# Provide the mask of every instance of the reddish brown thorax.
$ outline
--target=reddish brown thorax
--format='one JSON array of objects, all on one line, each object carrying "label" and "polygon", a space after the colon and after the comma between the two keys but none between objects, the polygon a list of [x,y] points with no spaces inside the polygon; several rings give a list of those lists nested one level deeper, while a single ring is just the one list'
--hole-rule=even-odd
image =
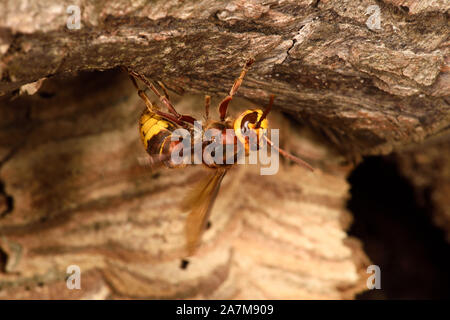
[{"label": "reddish brown thorax", "polygon": [[[233,126],[230,121],[226,121],[222,122],[212,122],[205,128],[205,132],[210,132],[206,134],[206,140],[210,140],[211,142],[206,144],[217,143],[222,144],[223,149],[223,156],[221,157],[222,163],[216,163],[215,158],[214,160],[215,155],[214,151],[208,152],[203,153],[203,162],[207,167],[214,168],[224,167],[228,167],[232,164],[227,164],[227,160],[227,156],[233,159],[228,161],[228,162],[232,163],[236,163],[237,154],[238,150],[238,144],[239,142],[234,132]],[[228,148],[233,151],[227,155],[226,151]],[[215,139],[220,136],[221,137],[221,141],[215,141]]]}]

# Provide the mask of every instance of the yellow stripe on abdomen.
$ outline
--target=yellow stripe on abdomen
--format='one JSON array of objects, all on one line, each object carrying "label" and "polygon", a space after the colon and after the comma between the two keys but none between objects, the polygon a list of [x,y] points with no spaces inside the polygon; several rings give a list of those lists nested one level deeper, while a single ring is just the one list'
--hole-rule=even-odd
[{"label": "yellow stripe on abdomen", "polygon": [[[160,138],[162,134],[167,137],[178,127],[174,123],[146,110],[145,109],[140,118],[139,125],[140,123],[140,128],[139,128],[141,139],[147,151],[151,149],[153,150],[161,148],[161,145],[153,146],[149,149],[149,142],[158,135]],[[152,143],[156,142],[161,143],[160,139],[153,139]]]}]

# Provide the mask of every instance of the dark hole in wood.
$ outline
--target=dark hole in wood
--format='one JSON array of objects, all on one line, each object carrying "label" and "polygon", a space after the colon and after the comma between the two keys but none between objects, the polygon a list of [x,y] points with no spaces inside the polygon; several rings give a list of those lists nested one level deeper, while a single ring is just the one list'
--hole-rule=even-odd
[{"label": "dark hole in wood", "polygon": [[8,257],[7,253],[0,248],[0,273],[5,273],[6,271],[6,266],[8,258]]},{"label": "dark hole in wood", "polygon": [[6,194],[4,187],[4,186],[1,182],[0,184],[0,201],[4,203],[0,203],[0,218],[2,218],[8,214],[13,210],[14,202],[14,198]]},{"label": "dark hole in wood", "polygon": [[409,7],[405,6],[400,6],[400,7],[404,12],[409,13]]},{"label": "dark hole in wood", "polygon": [[41,91],[43,92],[39,91],[38,90],[38,94],[41,98],[48,99],[49,99],[55,96],[55,93],[53,92]]},{"label": "dark hole in wood", "polygon": [[156,179],[160,177],[161,175],[161,173],[159,172],[157,172],[153,174],[152,177],[154,179]]},{"label": "dark hole in wood", "polygon": [[381,289],[368,290],[358,295],[357,299],[445,299],[450,297],[450,258],[450,246],[445,240],[444,232],[435,226],[431,220],[431,204],[422,206],[417,203],[413,188],[409,181],[400,175],[395,163],[392,159],[380,157],[370,157],[365,159],[352,173],[349,178],[351,185],[351,198],[347,204],[354,217],[354,222],[349,231],[349,235],[357,237],[363,242],[364,250],[368,255],[373,264],[378,265],[381,270]]},{"label": "dark hole in wood", "polygon": [[185,259],[182,259],[181,261],[180,268],[184,270],[187,269],[188,265],[189,265],[189,261]]}]

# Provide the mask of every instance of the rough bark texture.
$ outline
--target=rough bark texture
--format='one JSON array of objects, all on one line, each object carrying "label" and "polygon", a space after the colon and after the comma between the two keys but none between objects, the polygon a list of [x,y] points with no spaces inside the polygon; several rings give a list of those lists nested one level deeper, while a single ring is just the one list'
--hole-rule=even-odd
[{"label": "rough bark texture", "polygon": [[[0,246],[5,256],[0,277],[0,297],[19,298],[103,298],[110,297],[174,298],[349,298],[366,283],[361,274],[367,261],[357,242],[347,238],[345,233],[351,218],[345,209],[349,186],[344,179],[348,169],[332,164],[325,165],[326,171],[311,173],[301,168],[284,166],[276,176],[261,176],[256,168],[239,166],[226,177],[211,219],[211,226],[204,236],[205,244],[184,269],[180,267],[185,242],[183,229],[186,212],[181,212],[177,204],[204,171],[203,167],[153,172],[138,166],[138,158],[145,155],[137,135],[137,119],[143,106],[125,74],[107,72],[96,77],[86,74],[75,80],[47,81],[38,94],[31,97],[21,97],[1,109],[4,121],[0,146],[9,155],[0,172],[5,190],[14,200],[12,211],[2,215],[0,226]],[[314,159],[317,166],[331,156],[326,147],[309,142],[292,133],[291,146],[301,142],[303,151]],[[65,283],[66,267],[76,264],[82,271],[83,291],[68,290]],[[193,112],[186,107],[201,103],[201,99],[184,98],[177,106],[180,111]],[[7,151],[11,141],[18,144]],[[194,114],[202,114],[198,108],[194,108]],[[245,103],[238,100],[236,105]]]},{"label": "rough bark texture", "polygon": [[[448,228],[448,155],[439,153],[438,145],[427,146],[427,163],[421,162],[419,144],[431,136],[448,146],[450,76],[448,0],[325,1],[211,1],[72,1],[50,0],[35,2],[8,0],[0,4],[0,164],[0,298],[351,298],[364,288],[367,276],[364,269],[369,263],[358,241],[345,235],[352,218],[346,210],[349,188],[346,177],[352,168],[344,159],[400,151],[405,173],[421,186],[431,186],[439,224]],[[165,83],[172,91],[222,95],[228,91],[244,60],[251,55],[257,59],[238,94],[257,104],[266,104],[269,94],[277,94],[275,106],[314,131],[297,126],[289,132],[286,123],[272,125],[284,128],[284,145],[308,158],[318,170],[314,174],[285,164],[276,176],[261,177],[255,168],[237,168],[227,175],[199,253],[181,268],[185,212],[180,211],[178,201],[202,173],[201,167],[152,173],[138,165],[137,159],[145,155],[138,140],[137,120],[143,107],[125,74],[113,70],[93,74],[79,71],[106,70],[125,65]],[[67,290],[65,283],[67,266],[75,264],[82,268],[82,290]],[[177,104],[177,108],[201,117],[202,98],[185,96]],[[80,5],[82,29],[67,30],[67,6]],[[380,7],[381,29],[369,30],[367,8],[372,5]],[[233,113],[249,105],[242,99],[232,103]],[[317,138],[317,131],[328,141]]]},{"label": "rough bark texture", "polygon": [[[449,122],[449,44],[448,1],[356,1],[350,0],[306,1],[183,1],[167,0],[148,3],[144,1],[71,1],[49,0],[38,4],[12,0],[0,4],[1,77],[0,92],[6,92],[51,75],[82,70],[102,70],[121,65],[127,65],[154,78],[168,80],[174,87],[212,93],[227,91],[245,58],[252,55],[258,60],[240,93],[256,102],[266,101],[268,92],[277,94],[277,107],[323,131],[342,149],[355,154],[386,153],[406,143],[415,143],[446,128]],[[69,15],[64,12],[71,4],[78,4],[82,11],[81,30],[70,30],[65,26]],[[368,19],[367,8],[373,4],[380,7],[381,30],[371,30],[365,25]]]}]

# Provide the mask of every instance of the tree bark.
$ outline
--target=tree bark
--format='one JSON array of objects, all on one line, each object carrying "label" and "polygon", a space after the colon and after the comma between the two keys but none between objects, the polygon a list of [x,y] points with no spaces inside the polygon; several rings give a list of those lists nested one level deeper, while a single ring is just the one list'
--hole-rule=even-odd
[{"label": "tree bark", "polygon": [[[0,147],[9,153],[1,168],[0,175],[6,194],[13,199],[12,207],[0,219],[0,247],[4,257],[0,277],[0,297],[7,298],[237,298],[306,298],[349,298],[365,285],[364,267],[368,262],[357,241],[348,238],[345,232],[352,220],[345,208],[348,195],[348,184],[344,178],[350,168],[328,160],[333,154],[327,147],[292,132],[287,140],[293,149],[299,144],[318,169],[313,173],[299,167],[284,165],[274,176],[261,176],[255,166],[237,167],[226,176],[211,216],[211,227],[206,231],[199,252],[182,267],[185,246],[184,227],[186,212],[180,209],[179,202],[205,172],[202,167],[155,171],[139,166],[139,158],[146,156],[138,137],[137,120],[143,107],[126,74],[110,71],[95,75],[85,74],[73,79],[46,81],[38,94],[19,98],[1,108],[3,119],[10,119],[3,125]],[[179,112],[201,116],[201,98],[185,96],[176,105]],[[68,290],[65,281],[69,265],[78,265],[82,272],[82,290]],[[232,102],[232,107],[238,109],[249,102],[238,100]]]},{"label": "tree bark", "polygon": [[[346,209],[349,185],[345,179],[353,166],[345,160],[372,154],[386,154],[392,151],[410,152],[428,138],[448,140],[450,91],[448,2],[400,0],[370,1],[240,1],[155,1],[150,3],[125,0],[103,2],[46,0],[37,4],[24,1],[6,1],[0,5],[0,163],[0,298],[286,298],[352,298],[366,286],[368,260],[358,240],[346,236],[352,218]],[[281,128],[284,147],[303,155],[318,169],[313,173],[284,163],[277,175],[262,177],[255,167],[235,168],[226,176],[198,255],[182,263],[186,212],[179,209],[179,201],[203,172],[202,167],[154,172],[141,167],[136,160],[145,155],[137,134],[137,121],[143,106],[125,73],[110,69],[125,65],[153,79],[164,81],[168,88],[179,93],[212,94],[214,105],[227,93],[248,56],[256,59],[238,94],[258,105],[266,105],[270,94],[277,95],[274,108],[301,122],[289,131],[289,123],[271,114],[273,128]],[[175,99],[177,110],[202,117],[203,100],[198,96],[186,95]],[[77,264],[82,270],[82,291],[66,288],[67,268]],[[73,3],[81,8],[81,29],[68,29],[66,8]],[[249,101],[234,99],[230,111],[234,114],[249,105]],[[376,12],[367,9],[374,5],[380,9],[380,30],[372,24]]]},{"label": "tree bark", "polygon": [[[172,87],[204,93],[223,93],[227,91],[247,56],[255,56],[256,62],[240,93],[257,103],[265,103],[269,94],[277,94],[276,107],[322,131],[342,150],[353,155],[387,153],[409,143],[414,144],[447,128],[449,121],[449,93],[450,89],[448,1],[359,1],[237,1],[157,1],[153,3],[122,1],[106,1],[99,3],[76,1],[81,10],[81,30],[67,29],[67,4],[58,0],[48,0],[39,5],[18,1],[6,1],[1,6],[1,73],[0,92],[7,92],[44,77],[83,70],[104,70],[121,65],[126,65],[155,79],[169,81]],[[374,13],[366,11],[373,5],[379,6],[381,29],[375,29],[371,23]]]}]

